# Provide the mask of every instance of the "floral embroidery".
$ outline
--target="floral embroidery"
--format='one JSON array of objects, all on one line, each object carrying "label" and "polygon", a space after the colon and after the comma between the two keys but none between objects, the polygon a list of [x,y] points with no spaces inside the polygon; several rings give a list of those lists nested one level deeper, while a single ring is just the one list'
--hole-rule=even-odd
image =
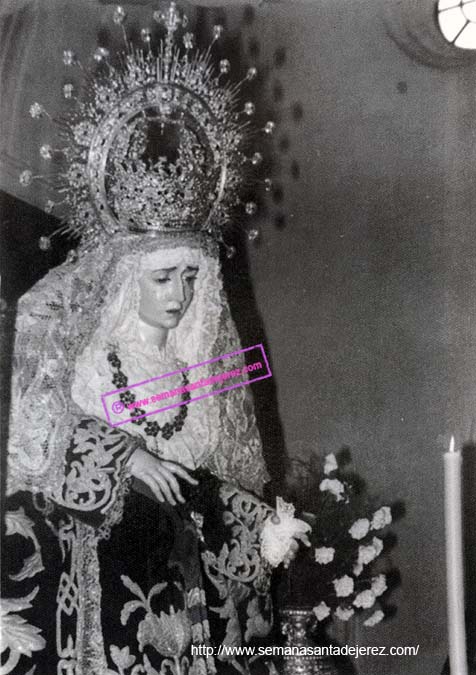
[{"label": "floral embroidery", "polygon": [[263,569],[260,553],[260,533],[266,518],[272,513],[272,509],[252,494],[244,492],[229,484],[224,484],[220,490],[220,496],[223,502],[230,510],[223,512],[224,524],[231,528],[232,536],[230,540],[230,546],[225,542],[218,556],[208,550],[203,554],[203,558],[207,575],[219,591],[221,597],[225,597],[226,591],[226,584],[223,579],[229,579],[243,583],[255,583],[255,589],[262,593],[266,592],[269,588],[269,580]]},{"label": "floral embroidery", "polygon": [[27,517],[22,506],[18,510],[5,512],[6,535],[20,534],[26,538],[31,540],[34,545],[35,549],[33,553],[25,559],[23,567],[20,572],[14,575],[8,575],[12,581],[20,581],[34,576],[38,573],[44,570],[41,554],[41,548],[33,530],[33,521]]},{"label": "floral embroidery", "polygon": [[61,489],[54,494],[53,498],[56,503],[66,508],[78,510],[82,512],[96,512],[103,514],[115,503],[123,485],[122,475],[124,466],[132,450],[138,443],[131,443],[130,437],[117,429],[112,429],[92,418],[84,418],[75,429],[66,457],[67,473]]},{"label": "floral embroidery", "polygon": [[2,665],[1,670],[2,675],[6,675],[12,671],[18,663],[22,655],[32,658],[32,652],[44,649],[46,644],[44,638],[39,635],[41,629],[28,623],[25,619],[18,614],[12,612],[19,612],[32,607],[31,602],[35,597],[39,589],[38,585],[31,593],[22,598],[16,598],[2,599],[0,611],[2,630],[2,653],[7,650],[10,650],[7,662]]},{"label": "floral embroidery", "polygon": [[136,660],[135,656],[130,654],[129,647],[125,647],[120,649],[115,645],[111,645],[110,648],[111,657],[114,662],[118,667],[120,675],[123,675],[125,670],[133,666]]},{"label": "floral embroidery", "polygon": [[[246,626],[245,639],[248,643],[253,636],[261,638],[266,637],[271,630],[271,622],[266,620],[260,610],[259,599],[256,595],[248,604],[247,611],[248,618]],[[271,608],[271,604],[268,596],[266,599],[265,609],[267,609],[269,615]]]},{"label": "floral embroidery", "polygon": [[[158,617],[151,607],[152,598],[160,594],[169,585],[166,581],[153,586],[146,597],[140,587],[127,576],[121,575],[122,583],[140,600],[133,600],[126,603],[121,611],[121,623],[126,626],[132,613],[139,609],[143,609],[147,616],[138,624],[137,637],[139,649],[142,653],[145,646],[150,645],[164,658],[161,667],[160,672],[153,668],[146,654],[144,654],[142,665],[138,664],[133,668],[134,675],[141,673],[148,675],[178,675],[195,673],[199,675],[207,673],[206,663],[201,659],[194,659],[191,667],[188,658],[183,656],[192,639],[192,625],[187,610],[176,610],[171,605],[169,613],[161,611]],[[136,660],[135,656],[131,655],[128,647],[120,648],[113,644],[110,649],[112,659],[119,669],[119,675],[125,675],[125,670],[133,666]],[[196,588],[189,591],[187,598],[189,603],[200,604],[202,599],[200,589]],[[176,582],[176,586],[182,590],[181,586]]]},{"label": "floral embroidery", "polygon": [[[44,638],[40,635],[41,629],[27,622],[27,620],[17,613],[32,607],[32,602],[39,590],[38,585],[27,595],[20,598],[2,598],[0,608],[0,618],[2,637],[2,654],[9,651],[7,659],[0,668],[1,675],[6,675],[14,670],[23,654],[31,659],[33,652],[43,650],[46,644]],[[13,581],[21,581],[33,577],[44,569],[41,553],[41,549],[33,529],[35,523],[25,514],[25,510],[21,507],[15,511],[7,511],[5,515],[6,536],[17,534],[31,540],[35,549],[33,553],[25,559],[22,569],[16,574],[8,576]]]}]

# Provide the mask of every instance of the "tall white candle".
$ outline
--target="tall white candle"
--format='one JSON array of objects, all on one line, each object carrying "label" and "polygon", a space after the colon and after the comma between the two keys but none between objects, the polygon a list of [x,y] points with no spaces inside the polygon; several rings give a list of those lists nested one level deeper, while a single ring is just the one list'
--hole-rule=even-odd
[{"label": "tall white candle", "polygon": [[447,578],[447,607],[449,658],[451,675],[467,675],[466,643],[464,590],[464,578],[461,479],[462,455],[460,451],[455,451],[455,441],[452,435],[450,443],[449,451],[444,453],[445,497],[446,560]]}]

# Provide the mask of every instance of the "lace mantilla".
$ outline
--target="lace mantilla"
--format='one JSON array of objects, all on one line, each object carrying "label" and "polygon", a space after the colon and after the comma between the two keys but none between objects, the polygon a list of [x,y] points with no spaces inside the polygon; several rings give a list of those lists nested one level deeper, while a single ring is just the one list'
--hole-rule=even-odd
[{"label": "lace mantilla", "polygon": [[[237,332],[223,291],[216,247],[201,238],[163,235],[159,237],[122,237],[53,270],[19,301],[16,329],[9,451],[8,492],[22,490],[59,494],[66,488],[72,495],[74,488],[64,486],[66,449],[70,446],[72,432],[86,416],[106,420],[99,396],[110,389],[110,371],[107,361],[107,345],[112,333],[120,339],[121,356],[131,381],[141,381],[168,371],[159,353],[154,361],[139,349],[134,329],[137,324],[138,292],[137,277],[140,270],[185,255],[200,259],[195,296],[187,313],[177,328],[170,333],[165,361],[190,364],[206,361],[241,348]],[[190,404],[188,418],[180,435],[182,444],[174,446],[171,440],[161,444],[158,453],[194,468],[204,464],[220,477],[260,494],[266,475],[250,391],[246,386]],[[132,440],[141,435],[140,429],[122,428],[122,433]],[[227,359],[226,368],[244,366],[243,356],[239,354],[231,365]],[[218,360],[210,366],[212,375],[222,371],[226,366]],[[85,457],[82,477],[90,469]],[[104,459],[98,454],[99,466]]]}]

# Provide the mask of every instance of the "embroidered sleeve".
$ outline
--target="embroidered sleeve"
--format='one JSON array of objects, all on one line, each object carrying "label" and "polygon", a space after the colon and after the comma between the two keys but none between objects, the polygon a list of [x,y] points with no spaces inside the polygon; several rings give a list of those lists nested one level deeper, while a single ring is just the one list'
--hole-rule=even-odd
[{"label": "embroidered sleeve", "polygon": [[[222,644],[231,646],[235,644],[250,643],[254,638],[263,639],[268,635],[272,628],[273,612],[270,590],[272,569],[261,555],[260,546],[260,534],[267,519],[273,511],[268,505],[255,496],[226,483],[222,483],[214,489],[209,489],[207,503],[203,505],[204,516],[198,519],[196,511],[194,520],[204,545],[202,560],[204,564],[204,574],[215,588],[218,594],[218,600],[210,611],[218,613],[222,619],[227,619],[227,628]],[[246,617],[246,630],[242,636],[239,630],[239,616]],[[211,519],[210,501],[213,505],[216,515]],[[221,536],[217,536],[217,530]]]},{"label": "embroidered sleeve", "polygon": [[55,504],[93,527],[102,528],[103,535],[121,518],[123,501],[128,488],[127,460],[142,440],[117,428],[113,428],[97,417],[85,414],[73,401],[71,395],[71,379],[78,351],[94,325],[94,316],[80,321],[80,309],[87,304],[85,298],[90,296],[92,289],[86,282],[69,274],[60,267],[50,272],[19,300],[16,324],[12,385],[12,403],[9,428],[7,494],[25,490],[43,495],[47,502]]},{"label": "embroidered sleeve", "polygon": [[106,534],[110,526],[121,520],[123,500],[130,483],[127,466],[127,461],[132,453],[141,442],[140,438],[133,437],[118,429],[109,427],[106,423],[92,417],[82,419],[73,430],[69,446],[66,450],[64,464],[64,479],[57,484],[50,497],[56,504],[90,525],[103,528]]},{"label": "embroidered sleeve", "polygon": [[220,548],[208,547],[203,556],[206,575],[223,595],[230,581],[252,586],[257,593],[265,594],[269,591],[271,568],[265,559],[261,556],[260,535],[267,518],[273,513],[273,509],[251,493],[239,489],[228,483],[222,483],[217,495],[217,503],[222,511],[222,523],[204,524],[205,539],[211,539],[210,533],[207,537],[206,527],[222,527],[225,542]]}]

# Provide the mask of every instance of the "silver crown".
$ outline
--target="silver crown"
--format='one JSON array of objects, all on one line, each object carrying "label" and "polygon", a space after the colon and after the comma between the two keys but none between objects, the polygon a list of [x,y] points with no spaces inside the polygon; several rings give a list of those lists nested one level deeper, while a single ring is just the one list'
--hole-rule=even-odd
[{"label": "silver crown", "polygon": [[[122,7],[116,7],[112,19],[123,29],[126,46],[119,66],[113,65],[108,50],[99,46],[94,53],[95,69],[87,73],[85,95],[78,99],[71,84],[63,85],[63,96],[75,104],[75,109],[62,120],[51,120],[60,126],[60,134],[66,146],[61,149],[65,162],[58,174],[57,190],[64,196],[62,202],[48,201],[44,209],[52,213],[61,202],[63,212],[67,213],[61,232],[79,236],[84,244],[125,232],[204,231],[223,242],[223,231],[242,208],[248,216],[256,212],[255,202],[241,203],[240,190],[255,174],[262,160],[261,152],[245,153],[255,107],[250,100],[238,111],[238,102],[243,83],[256,77],[256,68],[250,68],[243,80],[234,84],[225,83],[231,65],[226,58],[214,64],[211,55],[211,45],[204,53],[194,49],[194,34],[182,31],[187,27],[187,17],[171,2],[166,12],[154,12],[153,18],[167,30],[155,54],[151,46],[152,32],[145,27],[140,33],[146,48],[135,49],[128,40],[124,25],[126,14]],[[33,118],[50,117],[41,104],[35,102],[29,110]],[[81,65],[72,51],[66,50],[62,57],[66,66]],[[39,152],[46,162],[59,151],[42,144]],[[20,174],[20,182],[26,186],[35,178],[28,170]],[[213,43],[222,36],[223,27],[213,26]],[[270,135],[275,127],[271,120],[263,127],[263,136]],[[259,232],[252,228],[248,237],[254,240]],[[268,190],[271,180],[264,179]]]}]

